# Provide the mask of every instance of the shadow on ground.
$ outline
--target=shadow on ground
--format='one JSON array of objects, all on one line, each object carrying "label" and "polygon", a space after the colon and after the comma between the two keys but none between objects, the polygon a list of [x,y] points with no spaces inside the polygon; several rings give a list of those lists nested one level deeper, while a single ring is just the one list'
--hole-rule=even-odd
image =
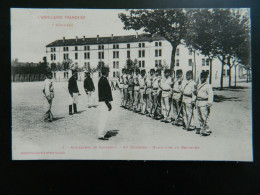
[{"label": "shadow on ground", "polygon": [[53,121],[56,121],[64,118],[66,117],[55,117],[54,116]]},{"label": "shadow on ground", "polygon": [[221,89],[220,87],[214,88],[214,91],[226,91],[239,92],[243,90],[243,89],[247,89],[250,87],[238,86],[236,87],[232,87],[228,88],[230,87],[225,87]]},{"label": "shadow on ground", "polygon": [[117,135],[119,130],[111,130],[107,131],[107,132],[105,136],[107,138],[114,136],[116,136]]},{"label": "shadow on ground", "polygon": [[242,101],[236,97],[226,97],[222,95],[214,95],[214,102],[218,102],[229,101]]}]

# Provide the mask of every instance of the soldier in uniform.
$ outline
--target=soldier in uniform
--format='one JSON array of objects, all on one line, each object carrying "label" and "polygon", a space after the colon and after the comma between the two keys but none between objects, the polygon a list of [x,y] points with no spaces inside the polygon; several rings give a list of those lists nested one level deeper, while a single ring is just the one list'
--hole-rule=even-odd
[{"label": "soldier in uniform", "polygon": [[155,76],[153,77],[152,84],[152,89],[153,87],[152,94],[152,105],[150,113],[150,116],[153,118],[155,118],[160,115],[159,102],[159,92],[160,94],[159,86],[161,79],[161,70],[159,69],[157,69],[155,73]]},{"label": "soldier in uniform", "polygon": [[145,99],[144,95],[145,97],[145,86],[146,78],[145,76],[146,72],[145,70],[141,70],[141,77],[139,81],[140,88],[139,92],[140,90],[140,102],[139,107],[140,105],[139,110],[141,111],[140,114],[144,115],[145,113],[145,108],[146,106]]},{"label": "soldier in uniform", "polygon": [[180,69],[176,71],[176,78],[174,82],[173,89],[172,101],[173,107],[173,113],[174,119],[175,121],[171,124],[175,125],[177,125],[179,126],[183,125],[182,112],[181,103],[182,105],[182,94],[181,89],[183,78],[183,73],[181,69]]},{"label": "soldier in uniform", "polygon": [[199,128],[196,132],[198,135],[199,133],[204,136],[209,135],[211,134],[211,130],[209,129],[208,122],[210,111],[213,101],[213,93],[212,86],[207,82],[208,74],[207,72],[202,72],[200,76],[201,83],[198,85],[197,94],[197,106],[198,118],[200,126],[200,130]]},{"label": "soldier in uniform", "polygon": [[77,71],[72,71],[72,75],[69,80],[68,85],[68,89],[70,96],[69,113],[69,115],[73,115],[72,108],[72,104],[73,106],[74,113],[77,113],[77,109],[78,97],[80,95],[77,84]]},{"label": "soldier in uniform", "polygon": [[53,120],[53,116],[51,111],[52,103],[54,96],[54,91],[53,84],[51,78],[52,80],[52,72],[47,72],[46,75],[46,79],[44,81],[44,85],[43,92],[44,96],[47,101],[45,101],[46,103],[45,102],[46,107],[45,105],[47,112],[45,114],[44,121],[47,121],[52,122]]},{"label": "soldier in uniform", "polygon": [[87,104],[88,108],[90,108],[94,106],[94,98],[95,98],[94,96],[95,88],[92,78],[91,79],[90,74],[91,73],[87,72],[86,77],[84,81],[84,86],[83,86],[87,95]]},{"label": "soldier in uniform", "polygon": [[193,113],[194,110],[196,98],[196,83],[197,82],[193,81],[193,75],[192,71],[187,71],[186,74],[186,81],[183,85],[181,90],[183,93],[183,109],[184,125],[183,129],[188,131],[195,130]]},{"label": "soldier in uniform", "polygon": [[123,103],[124,99],[124,82],[123,77],[125,76],[123,76],[125,73],[125,69],[122,69],[122,75],[118,76],[118,80],[119,86],[118,84],[119,88],[121,97],[121,106],[122,108],[124,101]]},{"label": "soldier in uniform", "polygon": [[154,69],[150,69],[150,75],[147,77],[146,82],[146,90],[145,92],[146,96],[145,94],[146,98],[146,112],[145,112],[147,116],[151,116],[150,113],[151,115],[152,102],[153,104],[152,97],[152,81],[154,77],[155,70]]},{"label": "soldier in uniform", "polygon": [[134,86],[133,71],[131,70],[129,71],[130,75],[129,73],[128,86],[129,102],[129,110],[133,110],[133,105],[134,101],[133,96]]},{"label": "soldier in uniform", "polygon": [[139,98],[140,100],[139,93],[140,87],[139,83],[140,75],[140,69],[136,69],[135,71],[134,84],[134,107],[133,105],[134,109],[134,112],[138,112],[141,110],[138,110]]},{"label": "soldier in uniform", "polygon": [[124,87],[124,100],[123,107],[127,108],[128,100],[128,78],[129,74],[128,76],[129,72],[128,69],[125,69],[125,74],[123,75]]},{"label": "soldier in uniform", "polygon": [[109,68],[107,67],[102,67],[101,72],[102,75],[100,79],[99,78],[98,87],[99,105],[100,112],[99,116],[98,131],[98,139],[103,140],[107,140],[107,138],[105,136],[107,132],[106,126],[109,119],[110,111],[112,110],[112,106],[110,102],[113,101],[112,93],[111,88],[107,79],[109,72]]},{"label": "soldier in uniform", "polygon": [[170,111],[170,105],[169,101],[171,97],[172,91],[172,82],[171,73],[170,69],[166,69],[164,72],[164,74],[165,78],[161,81],[161,85],[160,86],[162,90],[161,104],[162,106],[162,113],[164,117],[161,121],[161,122],[170,123],[171,121],[169,117]]}]

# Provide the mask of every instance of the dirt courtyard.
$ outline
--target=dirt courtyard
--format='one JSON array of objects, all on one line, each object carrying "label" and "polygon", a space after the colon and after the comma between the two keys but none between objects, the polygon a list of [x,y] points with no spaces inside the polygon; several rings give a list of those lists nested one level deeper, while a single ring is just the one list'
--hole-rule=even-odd
[{"label": "dirt courtyard", "polygon": [[[214,90],[215,97],[215,101],[211,109],[210,122],[209,124],[213,132],[211,136],[202,137],[193,131],[188,132],[179,127],[168,124],[131,112],[120,107],[120,95],[118,90],[112,91],[114,100],[112,103],[113,108],[111,114],[108,126],[112,136],[107,141],[97,140],[97,127],[99,119],[99,108],[88,108],[86,104],[87,102],[87,97],[83,89],[83,82],[78,82],[80,93],[78,108],[79,113],[71,116],[68,113],[69,95],[67,89],[67,82],[54,82],[55,97],[53,101],[53,105],[52,112],[55,118],[54,122],[44,122],[43,117],[44,114],[43,105],[44,98],[42,92],[43,82],[25,82],[23,83],[12,83],[12,137],[13,159],[86,159],[137,160],[203,160],[252,161],[252,120],[251,97],[251,83],[239,83],[240,88],[234,89]],[[197,111],[195,110],[195,120],[197,125]]]}]

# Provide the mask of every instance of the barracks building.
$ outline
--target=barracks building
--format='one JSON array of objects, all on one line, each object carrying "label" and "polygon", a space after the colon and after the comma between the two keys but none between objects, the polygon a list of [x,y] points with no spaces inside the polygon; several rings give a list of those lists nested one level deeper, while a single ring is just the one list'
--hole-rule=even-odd
[{"label": "barracks building", "polygon": [[[117,78],[117,76],[121,74],[121,70],[125,67],[127,59],[136,60],[140,69],[145,69],[148,71],[152,68],[156,69],[160,65],[170,67],[172,47],[170,43],[164,38],[157,35],[145,34],[140,34],[136,33],[136,35],[118,36],[111,35],[110,37],[100,37],[86,38],[84,35],[82,38],[76,37],[73,39],[67,39],[64,37],[51,43],[46,46],[46,51],[47,61],[50,66],[53,63],[61,63],[64,61],[71,59],[73,63],[84,70],[88,67],[96,68],[100,60],[110,67],[109,78],[112,80]],[[181,44],[177,47],[175,59],[175,70],[182,69],[184,73],[189,70],[193,70],[197,78],[202,71],[209,71],[209,60],[204,56],[197,52],[193,52],[183,44]],[[216,87],[220,85],[221,67],[221,63],[218,59],[214,59],[212,63],[212,85]],[[71,75],[71,71],[59,71],[54,73],[54,79],[57,81],[63,81],[68,79]],[[228,66],[224,66],[224,83],[228,81],[227,75],[229,70]],[[239,67],[237,69],[237,78],[244,74],[243,68]],[[78,80],[84,80],[84,72],[78,72]],[[101,75],[97,73],[92,76],[97,78]],[[232,69],[232,76],[234,74],[235,69]],[[234,81],[233,76],[232,79]]]}]

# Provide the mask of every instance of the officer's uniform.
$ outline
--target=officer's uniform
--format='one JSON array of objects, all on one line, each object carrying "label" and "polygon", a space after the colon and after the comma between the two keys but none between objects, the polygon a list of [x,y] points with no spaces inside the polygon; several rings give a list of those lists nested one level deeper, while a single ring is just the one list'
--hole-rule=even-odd
[{"label": "officer's uniform", "polygon": [[140,100],[139,93],[140,87],[139,83],[140,75],[135,75],[134,78],[134,110],[137,110],[138,108],[139,98]]},{"label": "officer's uniform", "polygon": [[[153,76],[152,85],[152,89],[153,87],[152,94],[152,99],[153,103],[152,103],[153,105],[151,111],[151,116],[153,116],[155,114],[155,115],[159,115],[160,113],[159,104],[159,100],[158,98],[160,91],[159,85],[161,78],[160,76],[155,76],[154,78]],[[156,114],[155,112],[154,114],[155,110],[156,108]]]},{"label": "officer's uniform", "polygon": [[105,102],[109,102],[113,101],[112,93],[111,88],[107,79],[105,76],[101,76],[98,83],[98,88],[99,104],[99,108],[100,114],[99,114],[98,133],[98,137],[103,139],[107,131],[106,127],[108,123],[109,117],[110,114],[111,116],[111,112],[109,112],[108,108]]},{"label": "officer's uniform", "polygon": [[45,102],[44,105],[46,111],[44,120],[47,120],[52,121],[53,118],[52,117],[51,111],[52,103],[54,96],[54,89],[52,80],[48,78],[47,77],[44,81],[44,83],[43,92],[45,96],[44,99],[45,99],[44,102]]},{"label": "officer's uniform", "polygon": [[141,113],[144,114],[145,114],[145,110],[146,104],[144,99],[145,91],[145,86],[146,88],[145,83],[145,79],[146,81],[145,75],[143,78],[142,76],[139,80],[140,90],[139,88],[140,95],[140,99],[139,110],[141,110]]},{"label": "officer's uniform", "polygon": [[77,84],[77,81],[75,77],[73,76],[71,76],[68,83],[68,89],[71,96],[70,95],[69,109],[69,113],[72,114],[72,106],[73,104],[74,113],[77,113],[77,109],[78,99],[79,92]]},{"label": "officer's uniform", "polygon": [[198,119],[200,124],[201,132],[202,133],[206,133],[207,135],[210,131],[209,130],[208,122],[209,120],[210,108],[213,102],[213,93],[212,86],[207,82],[206,82],[199,85],[197,91],[197,101],[196,106],[197,104]]},{"label": "officer's uniform", "polygon": [[95,96],[94,94],[95,88],[92,78],[89,76],[85,78],[84,82],[84,86],[83,86],[87,94],[87,106],[90,107],[94,106],[95,99],[94,95]]},{"label": "officer's uniform", "polygon": [[162,94],[161,101],[162,110],[162,114],[164,117],[163,121],[170,122],[169,116],[170,108],[169,100],[172,92],[172,87],[171,89],[172,83],[172,79],[169,75],[169,77],[162,80],[161,83]]},{"label": "officer's uniform", "polygon": [[[184,82],[183,83],[182,89],[183,95],[183,111],[185,127],[187,128],[189,124],[189,130],[190,129],[194,129],[194,119],[192,111],[194,109],[192,103],[194,103],[196,99],[196,83],[191,78],[191,80]],[[190,126],[189,123],[189,121],[190,122]]]},{"label": "officer's uniform", "polygon": [[151,77],[147,77],[146,82],[146,88],[145,92],[146,96],[145,94],[146,98],[146,105],[147,103],[146,107],[146,111],[144,112],[149,112],[146,114],[150,114],[150,110],[152,106],[152,82],[153,76],[149,76]]},{"label": "officer's uniform", "polygon": [[[173,103],[173,113],[175,120],[179,112],[181,112],[183,112],[179,109],[181,109],[181,102],[182,94],[181,92],[182,80],[175,79],[173,87],[172,101]],[[179,117],[178,118],[179,121],[182,120],[182,113],[180,113]]]}]

